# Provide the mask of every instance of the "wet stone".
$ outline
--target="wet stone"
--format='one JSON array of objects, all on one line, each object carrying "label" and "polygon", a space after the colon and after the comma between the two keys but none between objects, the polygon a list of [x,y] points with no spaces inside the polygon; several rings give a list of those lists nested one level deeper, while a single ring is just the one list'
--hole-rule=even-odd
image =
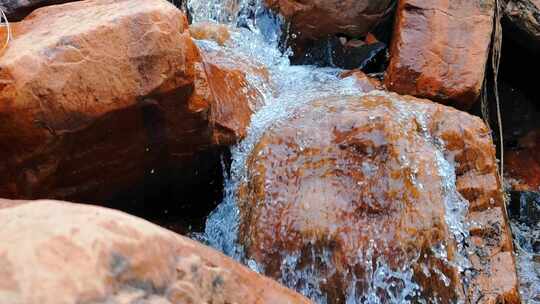
[{"label": "wet stone", "polygon": [[[246,259],[259,270],[318,302],[339,303],[377,299],[394,303],[428,301],[453,302],[488,294],[516,303],[517,282],[515,270],[500,285],[492,286],[488,283],[498,279],[494,276],[515,269],[507,226],[506,220],[501,211],[502,193],[495,179],[495,189],[482,189],[486,175],[496,173],[493,145],[483,135],[487,130],[480,120],[464,113],[423,100],[377,92],[363,96],[334,96],[310,102],[293,112],[289,118],[270,127],[261,137],[248,157],[245,181],[240,183],[237,194],[240,215],[239,242],[245,250]],[[466,227],[467,203],[458,191],[465,175],[473,185],[474,195],[469,195],[475,201],[478,220],[475,227]],[[469,290],[463,282],[474,279],[464,270],[476,266],[479,279]],[[468,245],[479,247],[478,254],[470,255],[463,249]],[[489,259],[496,256],[501,264],[493,264]],[[477,202],[484,200],[492,202],[484,207]]]}]

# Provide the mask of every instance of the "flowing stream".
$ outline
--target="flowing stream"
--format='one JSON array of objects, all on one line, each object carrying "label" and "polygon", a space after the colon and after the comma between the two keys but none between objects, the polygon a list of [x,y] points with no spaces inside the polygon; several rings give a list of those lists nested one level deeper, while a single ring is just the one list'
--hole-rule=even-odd
[{"label": "flowing stream", "polygon": [[[197,237],[211,246],[246,264],[255,271],[264,272],[260,265],[244,256],[242,247],[236,242],[239,222],[239,211],[235,201],[236,191],[239,185],[246,181],[246,160],[259,138],[270,125],[282,120],[292,113],[294,109],[316,98],[320,99],[325,97],[363,94],[352,78],[341,79],[339,75],[342,70],[330,68],[319,68],[312,66],[293,66],[288,62],[289,51],[281,52],[278,46],[282,35],[283,21],[266,10],[261,4],[262,0],[188,0],[185,5],[193,22],[210,21],[228,25],[231,30],[231,39],[221,46],[212,41],[197,41],[198,46],[203,50],[224,52],[239,57],[244,57],[269,70],[270,81],[259,79],[257,75],[248,75],[248,81],[264,99],[264,105],[253,114],[247,137],[242,142],[231,148],[232,162],[230,171],[225,173],[225,199],[212,213],[207,220],[205,232]],[[377,268],[372,271],[372,291],[367,295],[360,295],[354,287],[347,291],[347,303],[381,303],[380,290],[389,290],[384,277],[392,276],[402,281],[402,290],[397,294],[388,295],[392,303],[408,303],[418,290],[418,285],[412,280],[410,271],[405,269],[397,270],[389,268],[377,261]],[[540,304],[534,293],[540,293],[538,262],[529,241],[534,235],[540,236],[539,230],[534,231],[530,228],[513,223],[513,227],[519,254],[518,260],[522,279],[522,294],[529,303]],[[441,177],[446,181],[442,186],[446,194],[447,224],[460,244],[467,235],[468,231],[464,218],[467,208],[467,203],[455,189],[455,177],[453,165],[444,159],[442,152],[436,157]],[[325,296],[319,289],[316,274],[307,269],[296,269],[296,256],[288,256],[283,259],[283,274],[281,280],[283,284],[294,288],[318,303],[327,303]],[[418,121],[422,121],[421,111],[411,109],[405,104],[399,101],[393,101],[408,115],[414,115]],[[445,261],[461,268],[468,268],[468,261],[462,256],[456,261]],[[446,254],[444,248],[434,248],[434,253],[444,259]],[[301,287],[297,284],[300,278],[312,282]],[[426,140],[438,141],[426,135]],[[387,94],[379,91],[369,94]],[[445,147],[438,147],[438,153]]]}]

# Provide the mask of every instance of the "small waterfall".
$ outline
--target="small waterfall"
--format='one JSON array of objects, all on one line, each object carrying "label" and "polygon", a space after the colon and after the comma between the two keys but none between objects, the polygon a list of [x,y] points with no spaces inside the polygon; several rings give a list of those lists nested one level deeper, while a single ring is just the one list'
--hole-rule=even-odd
[{"label": "small waterfall", "polygon": [[515,219],[511,221],[511,226],[514,238],[514,245],[518,254],[516,258],[518,270],[520,277],[520,291],[523,303],[532,304],[540,304],[540,223],[528,225]]},{"label": "small waterfall", "polygon": [[[225,172],[225,193],[223,202],[208,217],[204,234],[197,237],[211,246],[246,264],[255,271],[264,273],[263,267],[244,255],[244,251],[237,241],[239,221],[239,211],[235,199],[238,186],[247,181],[246,162],[249,155],[265,130],[285,119],[297,108],[315,99],[322,99],[333,96],[359,95],[363,94],[351,78],[340,79],[339,75],[342,70],[330,68],[319,68],[312,66],[292,66],[288,59],[288,52],[282,53],[278,47],[283,23],[281,19],[265,9],[261,0],[187,0],[187,7],[194,22],[207,21],[222,23],[228,25],[231,30],[231,39],[222,46],[210,41],[196,41],[200,48],[207,50],[217,50],[239,56],[244,56],[269,71],[270,81],[263,81],[252,75],[248,75],[248,80],[264,98],[264,106],[253,114],[247,137],[231,149],[232,161],[230,172]],[[396,115],[403,120],[417,119],[423,130],[423,139],[435,147],[438,173],[444,182],[441,186],[445,195],[446,222],[458,245],[457,257],[449,261],[444,243],[432,248],[433,254],[447,265],[465,272],[471,266],[466,257],[464,245],[468,236],[468,226],[465,220],[468,203],[456,190],[454,165],[444,157],[444,145],[442,141],[430,135],[425,124],[424,111],[420,108],[415,108],[385,92],[376,91],[368,94],[388,96],[400,113]],[[392,269],[382,260],[378,259],[374,261],[369,248],[364,248],[362,262],[370,261],[373,266],[368,272],[370,283],[368,294],[360,294],[356,288],[356,282],[363,278],[352,278],[347,293],[346,303],[382,303],[380,296],[382,291],[392,303],[410,303],[412,298],[417,295],[420,287],[414,282],[411,268]],[[316,270],[310,267],[298,268],[299,253],[282,256],[282,275],[281,282],[285,285],[295,288],[318,303],[327,303],[325,296],[320,290]],[[330,252],[312,252],[322,261],[328,265],[332,265]],[[439,270],[439,279],[448,282],[448,278]],[[299,288],[300,281],[304,281]]]}]

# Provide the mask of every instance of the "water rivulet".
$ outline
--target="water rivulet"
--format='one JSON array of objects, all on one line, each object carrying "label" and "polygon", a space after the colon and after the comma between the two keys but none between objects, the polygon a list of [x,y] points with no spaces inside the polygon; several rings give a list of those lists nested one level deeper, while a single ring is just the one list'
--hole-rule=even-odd
[{"label": "water rivulet", "polygon": [[[228,24],[231,37],[224,43],[204,40],[196,41],[202,52],[220,52],[249,61],[268,71],[267,76],[248,74],[246,79],[262,98],[262,105],[254,101],[251,106],[254,111],[246,137],[231,149],[232,160],[230,171],[226,171],[225,198],[207,220],[205,232],[200,238],[257,271],[275,278],[283,284],[300,292],[318,303],[455,303],[480,300],[488,294],[495,299],[514,300],[515,296],[509,286],[491,286],[496,271],[513,264],[505,216],[501,208],[502,197],[496,176],[496,163],[489,133],[480,120],[465,113],[427,101],[376,90],[365,90],[355,77],[343,77],[340,69],[290,65],[287,52],[281,52],[278,47],[285,26],[280,18],[267,11],[259,1],[212,0],[208,1],[190,0],[186,5],[193,22],[210,21]],[[476,189],[483,179],[493,182],[495,189]],[[501,261],[501,265],[483,261],[488,256]]]}]

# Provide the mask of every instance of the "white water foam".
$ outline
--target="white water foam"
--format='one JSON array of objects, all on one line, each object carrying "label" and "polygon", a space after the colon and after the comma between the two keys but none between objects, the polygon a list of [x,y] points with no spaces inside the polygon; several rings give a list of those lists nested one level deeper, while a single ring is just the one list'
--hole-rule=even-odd
[{"label": "white water foam", "polygon": [[[281,20],[265,11],[260,0],[189,0],[187,5],[194,21],[212,21],[228,24],[232,30],[232,38],[222,47],[213,42],[203,41],[197,42],[201,48],[214,49],[244,56],[269,70],[270,84],[251,75],[247,79],[264,98],[264,106],[253,114],[247,137],[237,145],[231,148],[232,160],[230,172],[225,172],[225,196],[223,201],[212,213],[207,220],[205,233],[200,238],[211,246],[246,264],[255,271],[264,273],[264,268],[244,255],[242,246],[237,243],[239,212],[235,199],[238,186],[246,181],[246,159],[265,130],[285,119],[298,107],[313,100],[332,96],[363,95],[352,79],[339,79],[340,70],[307,66],[291,66],[286,54],[282,54],[278,48]],[[439,176],[445,182],[441,186],[443,190],[447,224],[459,247],[457,258],[449,261],[445,243],[432,248],[433,254],[450,266],[465,271],[470,265],[463,252],[464,243],[468,236],[468,227],[465,220],[468,204],[455,189],[455,168],[444,156],[444,143],[429,134],[421,107],[414,107],[385,92],[372,92],[373,95],[382,95],[390,98],[398,110],[397,117],[404,120],[416,119],[424,131],[421,137],[435,148]],[[368,290],[360,292],[357,288],[358,281],[366,282],[366,278],[357,278],[352,274],[347,274],[350,284],[347,290],[346,303],[383,303],[379,295],[384,294],[389,303],[410,303],[412,298],[420,292],[420,286],[414,282],[411,264],[404,265],[401,269],[392,269],[380,258],[375,260],[370,254],[370,248],[365,248],[359,255],[357,263],[364,263],[369,266],[367,274],[369,283]],[[299,268],[300,252],[283,254],[280,280],[284,285],[294,288],[318,303],[327,303],[326,295],[321,291],[321,277],[314,265]],[[332,252],[312,252],[313,259],[320,259],[327,267],[326,271],[332,271]],[[440,270],[437,277],[445,283],[449,280]],[[425,302],[437,303],[439,299],[430,299]],[[431,269],[436,275],[437,269]],[[418,184],[420,190],[424,185]]]},{"label": "white water foam", "polygon": [[520,276],[520,292],[523,303],[532,304],[540,304],[540,247],[540,223],[536,223],[536,225],[528,225],[512,219],[511,223],[512,231],[514,238],[514,245],[517,252],[517,265]]}]

